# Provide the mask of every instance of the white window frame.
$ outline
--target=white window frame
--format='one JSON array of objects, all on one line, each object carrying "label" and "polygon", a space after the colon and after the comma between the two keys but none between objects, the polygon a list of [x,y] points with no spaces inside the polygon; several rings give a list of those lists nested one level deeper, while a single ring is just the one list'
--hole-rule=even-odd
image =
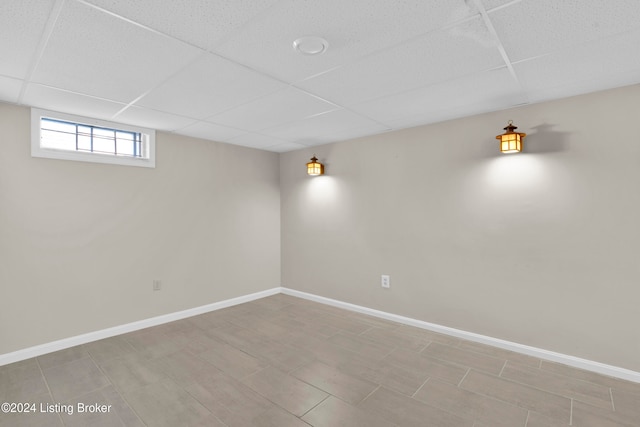
[{"label": "white window frame", "polygon": [[[110,164],[155,168],[155,130],[151,129],[73,115],[40,109],[31,108],[31,153],[32,157]],[[87,152],[56,149],[41,146],[41,118],[48,118],[91,126],[107,128],[142,134],[142,140],[148,153],[148,158],[144,158],[128,156],[93,152]]]}]

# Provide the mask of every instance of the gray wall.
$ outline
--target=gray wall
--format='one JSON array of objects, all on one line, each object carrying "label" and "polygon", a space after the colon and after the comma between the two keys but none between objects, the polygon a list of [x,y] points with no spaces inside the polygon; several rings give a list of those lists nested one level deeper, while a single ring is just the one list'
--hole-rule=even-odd
[{"label": "gray wall", "polygon": [[[157,167],[152,169],[34,158],[30,156],[29,109],[0,103],[0,354],[146,318],[199,306],[280,286],[280,236],[279,163],[278,154],[162,133],[157,134]],[[154,278],[162,280],[163,290],[156,292],[151,291]]]},{"label": "gray wall", "polygon": [[[281,155],[282,286],[430,322],[640,371],[640,260],[640,145],[638,137],[640,86],[633,86],[359,139]],[[525,141],[525,154],[500,155],[495,138],[510,119],[529,135]],[[306,177],[304,165],[314,153],[326,164],[326,177]],[[391,274],[391,290],[381,289],[380,274]]]}]

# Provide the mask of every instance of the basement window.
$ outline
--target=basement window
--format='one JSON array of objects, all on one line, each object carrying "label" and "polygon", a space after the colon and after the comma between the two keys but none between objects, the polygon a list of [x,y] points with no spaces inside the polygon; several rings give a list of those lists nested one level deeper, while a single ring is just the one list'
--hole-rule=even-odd
[{"label": "basement window", "polygon": [[65,114],[37,109],[31,109],[32,142],[31,149],[32,157],[38,157],[145,167],[155,167],[155,134],[154,130]]}]

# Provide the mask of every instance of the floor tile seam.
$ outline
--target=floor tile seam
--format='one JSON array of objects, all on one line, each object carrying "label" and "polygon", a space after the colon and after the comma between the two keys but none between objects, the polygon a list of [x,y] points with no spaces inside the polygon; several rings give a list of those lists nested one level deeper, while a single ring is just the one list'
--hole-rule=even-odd
[{"label": "floor tile seam", "polygon": [[[578,380],[602,387],[609,387],[614,389],[618,388],[614,385],[619,382],[626,384],[631,384],[638,387],[639,392],[640,390],[640,383],[626,380],[608,375],[574,367],[560,363],[541,359],[541,371],[558,375],[564,377],[572,378]],[[585,373],[590,376],[606,379],[609,384],[598,383],[588,379],[581,378],[571,375],[559,372],[548,368],[544,368],[545,364],[553,366],[553,364],[560,365],[569,370],[576,371],[576,373]]]},{"label": "floor tile seam", "polygon": [[[459,386],[455,386],[454,384],[448,384],[463,391],[479,397],[489,401],[498,403],[505,406],[513,408],[527,411],[527,419],[531,410],[510,402],[505,401],[493,396],[489,396],[475,391],[466,389]],[[422,403],[428,404],[430,403],[415,398],[415,393],[412,398]],[[449,411],[434,404],[429,405],[444,410],[448,412]],[[526,418],[525,422],[524,426],[526,426]],[[476,421],[477,419],[472,420]],[[425,380],[425,384],[427,383]]]},{"label": "floor tile seam", "polygon": [[324,341],[341,349],[342,350],[346,351],[350,354],[356,355],[358,356],[362,356],[362,352],[350,349],[343,346],[339,344],[329,341],[330,336],[329,338],[324,339]]},{"label": "floor tile seam", "polygon": [[[114,384],[110,384],[88,392],[75,398],[78,399],[84,395],[101,391],[111,387],[127,406],[134,414],[138,420],[142,425],[147,426],[138,414],[133,408],[131,404],[125,398],[122,392],[117,389]],[[120,416],[116,414],[119,420],[124,424],[124,422]],[[93,403],[95,402],[90,402]]]},{"label": "floor tile seam", "polygon": [[[332,338],[341,333],[339,332],[346,332],[347,334],[354,335],[354,337],[361,338],[366,341],[368,341],[363,344],[367,345],[370,344],[376,346],[378,346],[387,347],[388,345],[383,343],[380,343],[373,339],[366,336],[363,336],[359,334],[354,334],[350,332],[342,330],[340,330],[327,339],[327,341]],[[392,351],[399,347],[400,346],[398,346],[394,344],[388,344],[393,347]],[[352,338],[347,335],[341,334],[346,338]],[[338,345],[340,344],[335,344]]]},{"label": "floor tile seam", "polygon": [[[596,383],[592,381],[587,380],[573,376],[547,370],[541,368],[538,370],[543,373],[547,374],[560,380],[567,379],[574,382],[580,383],[604,390],[609,389],[616,388],[608,385]],[[518,370],[526,372],[526,369],[521,369],[523,368],[517,366],[513,366],[512,368]],[[537,369],[535,368],[528,368],[531,369]]]},{"label": "floor tile seam", "polygon": [[[227,423],[226,423],[222,420],[213,412],[207,407],[208,406],[194,395],[188,391],[185,387],[181,387],[181,389],[202,406],[213,416],[225,426],[229,427]],[[230,409],[223,403],[221,403],[224,408],[228,410]],[[188,386],[188,387],[192,385],[192,384],[196,384],[198,383],[193,383]],[[234,411],[229,411],[232,412]]]},{"label": "floor tile seam", "polygon": [[[463,349],[464,348],[455,347],[445,344],[440,343],[440,345],[448,347],[455,348],[461,351],[468,353],[473,357],[477,357],[481,359],[484,358],[488,358],[497,361],[501,361],[507,363],[508,359],[485,354],[471,350]],[[439,357],[432,355],[425,354],[425,356],[429,356],[443,360],[445,360],[440,357]]]},{"label": "floor tile seam", "polygon": [[[251,390],[259,395],[279,408],[289,413],[298,418],[302,418],[292,413],[290,411],[283,407],[281,405],[262,393],[261,391],[254,388],[249,384],[245,383],[245,379],[260,372],[266,368],[265,368],[252,374],[246,376],[238,380],[239,381]],[[323,401],[327,399],[331,394],[324,391],[315,386],[308,384],[308,385],[321,392],[328,395],[321,400]],[[289,375],[288,373],[284,375]],[[306,410],[305,414],[308,412]],[[296,379],[298,378],[293,377]]]},{"label": "floor tile seam", "polygon": [[[306,415],[325,401],[331,397],[333,397],[339,399],[339,398],[329,393],[327,393],[327,396],[326,396],[319,402],[309,409],[303,414],[299,416],[297,416],[294,414],[292,414],[303,421],[305,421],[301,419]],[[291,412],[286,411],[289,413]],[[345,403],[349,404],[346,402],[345,402]]]},{"label": "floor tile seam", "polygon": [[525,420],[524,427],[527,427],[528,425],[529,419],[531,414],[531,410],[527,409],[527,416]]},{"label": "floor tile seam", "polygon": [[272,366],[271,365],[268,365],[260,367],[256,371],[237,378],[233,376],[229,373],[217,367],[215,367],[225,374],[235,379],[256,392],[258,392],[252,388],[247,384],[246,385],[245,380],[249,377],[257,374]]},{"label": "floor tile seam", "polygon": [[[436,364],[442,366],[446,368],[463,369],[465,370],[465,375],[468,370],[471,369],[470,367],[453,362],[441,359],[437,359],[429,356],[422,355],[418,353],[420,357],[424,358],[426,362]],[[398,368],[403,369],[407,369],[406,364],[388,359],[391,353],[381,360],[381,362],[384,361]],[[450,383],[450,382],[442,378],[435,378],[445,382]],[[409,364],[413,367],[413,362]],[[481,372],[486,373],[485,371],[479,370]]]},{"label": "floor tile seam", "polygon": [[419,404],[438,411],[441,411],[456,418],[466,421],[471,421],[469,422],[475,423],[475,419],[460,415],[450,411],[448,409],[440,407],[432,403],[423,401],[415,398],[415,397],[407,395],[403,393],[398,393],[405,396],[410,399],[410,400]]},{"label": "floor tile seam", "polygon": [[[444,412],[448,414],[464,420],[472,422],[475,426],[476,421],[481,422],[483,421],[479,419],[474,415],[472,416],[461,415],[453,412],[446,408],[440,406],[433,403],[420,400],[411,397],[413,400],[431,408],[439,410]],[[515,405],[492,398],[488,396],[481,395],[477,393],[473,393],[479,396],[493,400],[503,404],[507,404],[515,407],[520,409],[527,410],[526,408],[522,408]]]},{"label": "floor tile seam", "polygon": [[505,361],[498,375],[498,377],[502,377],[502,375],[506,366],[508,362],[508,360],[505,360]]},{"label": "floor tile seam", "polygon": [[[555,396],[567,400],[569,404],[569,410],[570,422],[573,411],[573,403],[574,399],[563,396],[543,390],[505,378],[499,378],[504,380],[536,391],[541,392]],[[525,406],[526,402],[524,403],[516,403],[503,400],[497,397],[490,396],[483,393],[478,392],[464,388],[465,387],[459,387],[464,390],[473,392],[480,395],[497,400],[501,402],[519,407],[529,411],[534,412],[546,417],[550,416],[531,408],[531,405]],[[595,408],[599,408],[584,402],[580,402],[582,403]]]},{"label": "floor tile seam", "polygon": [[[77,359],[73,362],[87,358],[90,359],[93,364],[98,370],[103,377],[107,380],[108,384],[104,386],[98,387],[90,390],[84,393],[76,395],[73,395],[67,398],[66,401],[72,401],[81,397],[87,394],[95,392],[104,388],[110,385],[115,387],[110,378],[103,372],[101,368],[91,357],[92,356],[88,356],[80,359]],[[41,369],[43,376],[49,390],[48,381],[46,378],[46,375],[44,375],[44,370]],[[69,362],[62,365],[54,366],[56,367],[47,368],[47,370],[62,366],[71,363]],[[53,399],[53,393],[50,391],[51,395]]]},{"label": "floor tile seam", "polygon": [[477,371],[483,373],[496,377],[498,377],[496,373],[479,367],[475,367],[464,364],[460,362],[436,357],[432,355],[420,352],[421,356],[429,360],[442,364],[446,366],[452,366],[457,367],[465,369],[472,369]]},{"label": "floor tile seam", "polygon": [[[334,394],[331,391],[321,388],[321,386],[314,384],[302,378],[293,375],[294,371],[303,367],[300,367],[291,372],[287,374],[291,376],[302,382],[333,396],[338,399],[352,406],[354,406],[362,402],[363,398],[356,404],[349,402],[343,398]],[[380,384],[365,378],[360,377],[360,376],[344,372],[339,369],[326,365],[346,376],[358,381],[368,382],[376,386],[374,389],[375,390]],[[320,361],[320,363],[324,363]]]},{"label": "floor tile seam", "polygon": [[570,416],[569,425],[573,425],[573,415],[574,399],[571,399],[570,412]]},{"label": "floor tile seam", "polygon": [[544,389],[538,386],[530,384],[508,377],[500,376],[501,379],[510,381],[514,383],[529,387],[543,392],[551,394],[568,399],[575,400],[582,403],[595,408],[600,408],[584,400],[584,397],[592,397],[593,399],[600,400],[603,402],[607,402],[607,400],[600,399],[594,396],[590,396],[583,394],[575,392],[570,395],[561,394],[561,392],[557,391],[553,391],[546,389]]},{"label": "floor tile seam", "polygon": [[137,411],[134,406],[126,398],[124,393],[122,393],[118,392],[118,393],[122,399],[127,405],[131,410],[143,426],[148,427],[149,427],[147,423],[143,420],[141,416]]},{"label": "floor tile seam", "polygon": [[366,396],[356,405],[354,406],[358,407],[361,405],[371,396],[383,386],[380,384],[378,384],[376,388],[373,390]]},{"label": "floor tile seam", "polygon": [[461,388],[462,388],[461,386],[464,381],[468,375],[471,371],[471,368],[467,368],[467,370],[462,378],[458,383],[456,387]]},{"label": "floor tile seam", "polygon": [[[54,398],[47,379],[37,357],[34,357],[34,360],[40,372],[42,378],[44,382],[51,401],[55,403],[55,399]],[[60,412],[57,413],[58,419],[59,419],[62,426],[66,425],[64,421]]]},{"label": "floor tile seam", "polygon": [[[357,336],[362,336],[367,332],[377,327],[373,326],[371,326],[367,329],[366,329],[358,334],[355,335]],[[369,338],[367,337],[365,336],[365,338]]]},{"label": "floor tile seam", "polygon": [[431,343],[431,341],[429,341],[425,343],[423,347],[419,350],[418,349],[418,353],[420,353],[426,349]]},{"label": "floor tile seam", "polygon": [[615,413],[616,412],[614,399],[613,396],[613,391],[611,387],[609,388],[609,392],[611,400],[612,409]]},{"label": "floor tile seam", "polygon": [[422,389],[429,380],[432,377],[427,377],[425,380],[410,397],[415,398],[416,394]]},{"label": "floor tile seam", "polygon": [[[84,346],[83,344],[78,345],[78,346],[83,348],[83,350],[86,354],[84,356],[74,359],[61,363],[50,366],[45,368],[40,368],[43,370],[41,371],[48,370],[54,368],[60,367],[91,356],[89,352]],[[44,355],[34,357],[40,366],[40,361],[38,360],[40,357],[47,356],[48,354],[52,354],[54,353],[50,353],[46,354],[42,354]],[[64,351],[76,347],[76,346],[65,349],[58,351]]]},{"label": "floor tile seam", "polygon": [[[326,339],[326,341],[343,349],[359,355],[363,355],[363,351],[357,350],[352,350],[343,346],[343,345],[329,341],[332,337],[339,334],[339,331],[338,333]],[[393,348],[380,359],[380,361],[397,349],[399,347],[394,345]],[[372,342],[370,343],[374,345],[379,345],[379,344],[372,340],[368,338],[364,337],[362,337]],[[345,338],[350,338],[347,336],[345,336]],[[355,334],[354,334],[356,336],[360,336]],[[385,345],[381,344],[380,345],[384,346]],[[368,343],[364,343],[365,345]],[[341,331],[344,332],[346,331]]]}]

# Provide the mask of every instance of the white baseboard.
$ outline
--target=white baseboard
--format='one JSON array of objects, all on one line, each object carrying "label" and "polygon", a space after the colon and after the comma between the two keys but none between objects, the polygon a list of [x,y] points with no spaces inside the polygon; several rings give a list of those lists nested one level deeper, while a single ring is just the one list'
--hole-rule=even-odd
[{"label": "white baseboard", "polygon": [[295,290],[282,287],[281,292],[285,294],[372,316],[436,332],[463,339],[484,344],[550,361],[601,374],[634,382],[640,383],[640,372],[630,370],[568,355],[508,341],[444,326],[381,311]]},{"label": "white baseboard", "polygon": [[512,351],[613,377],[640,383],[640,372],[601,363],[521,344],[414,319],[308,293],[283,287],[277,287],[271,289],[202,306],[138,321],[89,333],[63,339],[5,354],[0,354],[0,366],[12,363],[79,345],[146,328],[198,315],[281,293],[352,311],[468,340]]},{"label": "white baseboard", "polygon": [[282,288],[277,287],[271,289],[242,296],[181,311],[142,320],[59,340],[0,355],[0,366],[20,361],[83,344],[142,329],[198,315],[262,298],[280,293]]}]

